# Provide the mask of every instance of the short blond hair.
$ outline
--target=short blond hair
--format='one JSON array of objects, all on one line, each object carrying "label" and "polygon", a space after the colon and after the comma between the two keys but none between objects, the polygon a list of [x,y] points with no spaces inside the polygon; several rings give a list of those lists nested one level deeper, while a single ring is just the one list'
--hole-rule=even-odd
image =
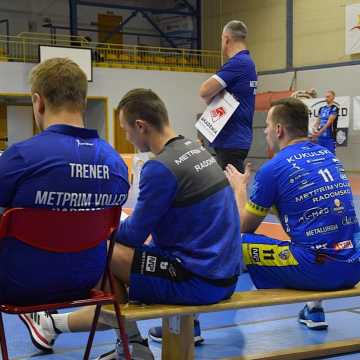
[{"label": "short blond hair", "polygon": [[76,63],[67,58],[52,58],[41,63],[32,69],[30,76],[31,94],[37,93],[44,98],[46,102],[52,111],[56,111],[65,110],[73,112],[84,112],[86,108],[86,101],[88,84],[86,75]]}]

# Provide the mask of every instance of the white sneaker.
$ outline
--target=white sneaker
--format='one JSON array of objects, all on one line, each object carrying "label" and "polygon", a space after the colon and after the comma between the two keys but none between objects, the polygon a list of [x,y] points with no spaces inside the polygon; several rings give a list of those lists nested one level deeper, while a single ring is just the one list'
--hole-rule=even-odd
[{"label": "white sneaker", "polygon": [[54,343],[57,337],[61,333],[56,329],[53,317],[49,313],[45,312],[36,312],[32,313],[23,314],[19,315],[20,318],[26,326],[29,332],[32,341],[35,347],[43,351],[48,352],[52,352]]}]

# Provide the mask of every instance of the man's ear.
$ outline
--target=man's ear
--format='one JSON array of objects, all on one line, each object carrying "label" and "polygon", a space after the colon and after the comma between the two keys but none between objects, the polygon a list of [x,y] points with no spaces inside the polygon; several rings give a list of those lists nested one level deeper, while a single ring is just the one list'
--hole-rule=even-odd
[{"label": "man's ear", "polygon": [[34,93],[32,96],[32,101],[34,105],[35,106],[37,111],[41,114],[43,114],[45,111],[45,102],[42,96],[41,97],[38,93]]},{"label": "man's ear", "polygon": [[230,42],[230,37],[227,35],[225,35],[225,42],[227,46]]},{"label": "man's ear", "polygon": [[143,133],[147,133],[148,132],[149,124],[143,120],[139,119],[135,120],[135,126],[139,132]]},{"label": "man's ear", "polygon": [[282,137],[284,133],[284,129],[282,125],[279,123],[277,123],[275,127],[275,129],[277,137],[278,138]]}]

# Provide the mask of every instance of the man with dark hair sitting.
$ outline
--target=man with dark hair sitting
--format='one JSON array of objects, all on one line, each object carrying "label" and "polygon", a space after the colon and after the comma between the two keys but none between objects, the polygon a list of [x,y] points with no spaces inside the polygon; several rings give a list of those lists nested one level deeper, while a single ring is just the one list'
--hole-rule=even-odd
[{"label": "man with dark hair sitting", "polygon": [[[222,170],[211,155],[197,143],[176,134],[170,125],[166,108],[163,102],[153,91],[145,89],[136,89],[127,93],[119,103],[119,120],[129,139],[141,152],[151,151],[156,157],[144,163],[140,178],[140,192],[132,215],[122,222],[117,233],[117,243],[114,248],[112,271],[121,288],[122,301],[135,300],[146,303],[197,305],[215,303],[228,298],[234,293],[241,266],[240,222],[234,194]],[[57,321],[45,321],[37,328],[38,332],[52,334],[54,340],[57,335],[56,328],[63,332],[88,331],[90,328],[93,308],[68,314],[57,315]],[[141,338],[135,324],[132,322],[133,329],[128,332],[132,343],[141,342],[143,346],[143,353],[135,358],[152,358],[146,349],[147,345]],[[121,351],[119,340],[116,349],[100,356],[102,360],[118,359]],[[149,235],[153,236],[151,246],[143,245]],[[129,293],[125,289],[125,285],[129,285]],[[40,318],[46,316],[40,313]]]},{"label": "man with dark hair sitting", "polygon": [[[271,149],[279,148],[277,155],[266,163],[257,171],[248,200],[247,195],[247,186],[250,180],[250,166],[247,166],[245,174],[242,174],[231,165],[227,167],[226,174],[235,192],[241,219],[242,245],[244,260],[253,281],[257,288],[288,288],[308,290],[337,290],[354,287],[360,281],[360,230],[354,207],[353,198],[349,182],[342,165],[329,150],[307,140],[308,126],[308,109],[301,101],[293,98],[288,98],[274,102],[267,116],[265,134],[268,143]],[[276,209],[283,228],[291,238],[291,242],[282,241],[254,233],[272,206]],[[326,329],[327,325],[320,301],[309,302],[299,314],[299,321],[311,329]]]}]

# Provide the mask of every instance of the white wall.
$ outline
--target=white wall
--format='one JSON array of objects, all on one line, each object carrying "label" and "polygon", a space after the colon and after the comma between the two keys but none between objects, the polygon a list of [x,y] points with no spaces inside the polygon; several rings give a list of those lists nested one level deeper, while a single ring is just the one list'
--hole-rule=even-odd
[{"label": "white wall", "polygon": [[[201,113],[204,109],[205,105],[199,97],[198,92],[200,84],[210,76],[210,74],[200,73],[188,73],[161,71],[137,70],[106,68],[94,68],[94,81],[89,84],[88,96],[101,96],[108,97],[109,137],[109,142],[113,144],[113,109],[116,108],[120,99],[127,91],[139,87],[150,88],[156,92],[164,101],[167,107],[171,123],[177,132],[193,139],[196,135],[194,124],[197,113]],[[8,63],[0,63],[0,95],[6,93],[29,93],[29,86],[27,80],[29,71],[35,64],[10,62]]]},{"label": "white wall", "polygon": [[89,128],[96,129],[101,137],[105,138],[106,131],[105,130],[105,124],[106,102],[102,100],[89,99],[87,103],[87,108],[85,116],[85,126]]},{"label": "white wall", "polygon": [[[173,72],[167,71],[131,70],[124,69],[94,68],[94,82],[89,85],[89,95],[105,96],[109,96],[109,118],[112,119],[113,113],[113,109],[117,107],[119,101],[126,92],[134,88],[142,87],[152,89],[162,98],[166,105],[169,113],[169,117],[172,124],[176,131],[188,137],[194,138],[196,136],[194,125],[196,114],[204,111],[205,105],[199,97],[198,92],[200,84],[210,76],[209,74]],[[112,121],[109,127],[111,141],[113,141],[113,124]]]},{"label": "white wall", "polygon": [[288,90],[290,87],[291,83],[294,73],[290,72],[285,73],[259,76],[257,92],[279,91]]},{"label": "white wall", "polygon": [[[360,95],[359,79],[360,77],[360,65],[354,66],[347,66],[313,70],[299,71],[296,74],[296,89],[307,89],[316,88],[320,98],[328,90],[334,90],[338,96],[353,96]],[[348,147],[337,147],[337,155],[344,164],[345,168],[349,170],[360,170],[360,162],[359,158],[360,150],[360,131],[353,131],[353,122],[350,120],[349,136]],[[266,75],[259,76],[259,92],[274,90],[288,90],[295,72],[289,72],[280,74]]]},{"label": "white wall", "polygon": [[7,106],[7,118],[8,140],[8,146],[12,145],[12,144],[23,140],[29,138],[33,136],[33,123],[32,106],[20,106],[18,105],[14,106],[10,105],[12,106]]},{"label": "white wall", "polygon": [[[353,65],[351,66],[347,66],[319,69],[297,71],[296,76],[296,89],[306,89],[315,88],[320,95],[332,88],[338,96],[351,96],[360,95],[360,90],[358,82],[360,75],[360,65]],[[295,72],[286,72],[286,73],[263,75],[259,76],[258,89],[259,92],[274,90],[288,90]]]},{"label": "white wall", "polygon": [[[194,138],[196,134],[194,127],[195,118],[197,113],[204,111],[205,105],[198,96],[198,89],[201,83],[210,76],[210,74],[139,70],[118,69],[110,68],[94,68],[94,82],[89,84],[89,96],[108,96],[109,138],[109,142],[113,144],[113,110],[122,96],[129,90],[138,87],[152,88],[163,99],[168,109],[170,119],[176,131],[188,137]],[[360,95],[360,88],[357,81],[360,77],[360,66],[347,66],[343,67],[304,71],[298,71],[296,78],[297,89],[308,89],[314,87],[321,95],[328,89],[332,89],[340,96],[351,96]],[[34,64],[17,63],[0,63],[0,95],[6,93],[29,93],[29,88],[27,81],[28,73]],[[337,153],[347,169],[360,170],[360,131],[353,131],[351,121],[350,128],[349,146],[345,148],[339,148]],[[289,88],[293,76],[293,72],[259,76],[259,92],[274,90],[285,90]]]}]

